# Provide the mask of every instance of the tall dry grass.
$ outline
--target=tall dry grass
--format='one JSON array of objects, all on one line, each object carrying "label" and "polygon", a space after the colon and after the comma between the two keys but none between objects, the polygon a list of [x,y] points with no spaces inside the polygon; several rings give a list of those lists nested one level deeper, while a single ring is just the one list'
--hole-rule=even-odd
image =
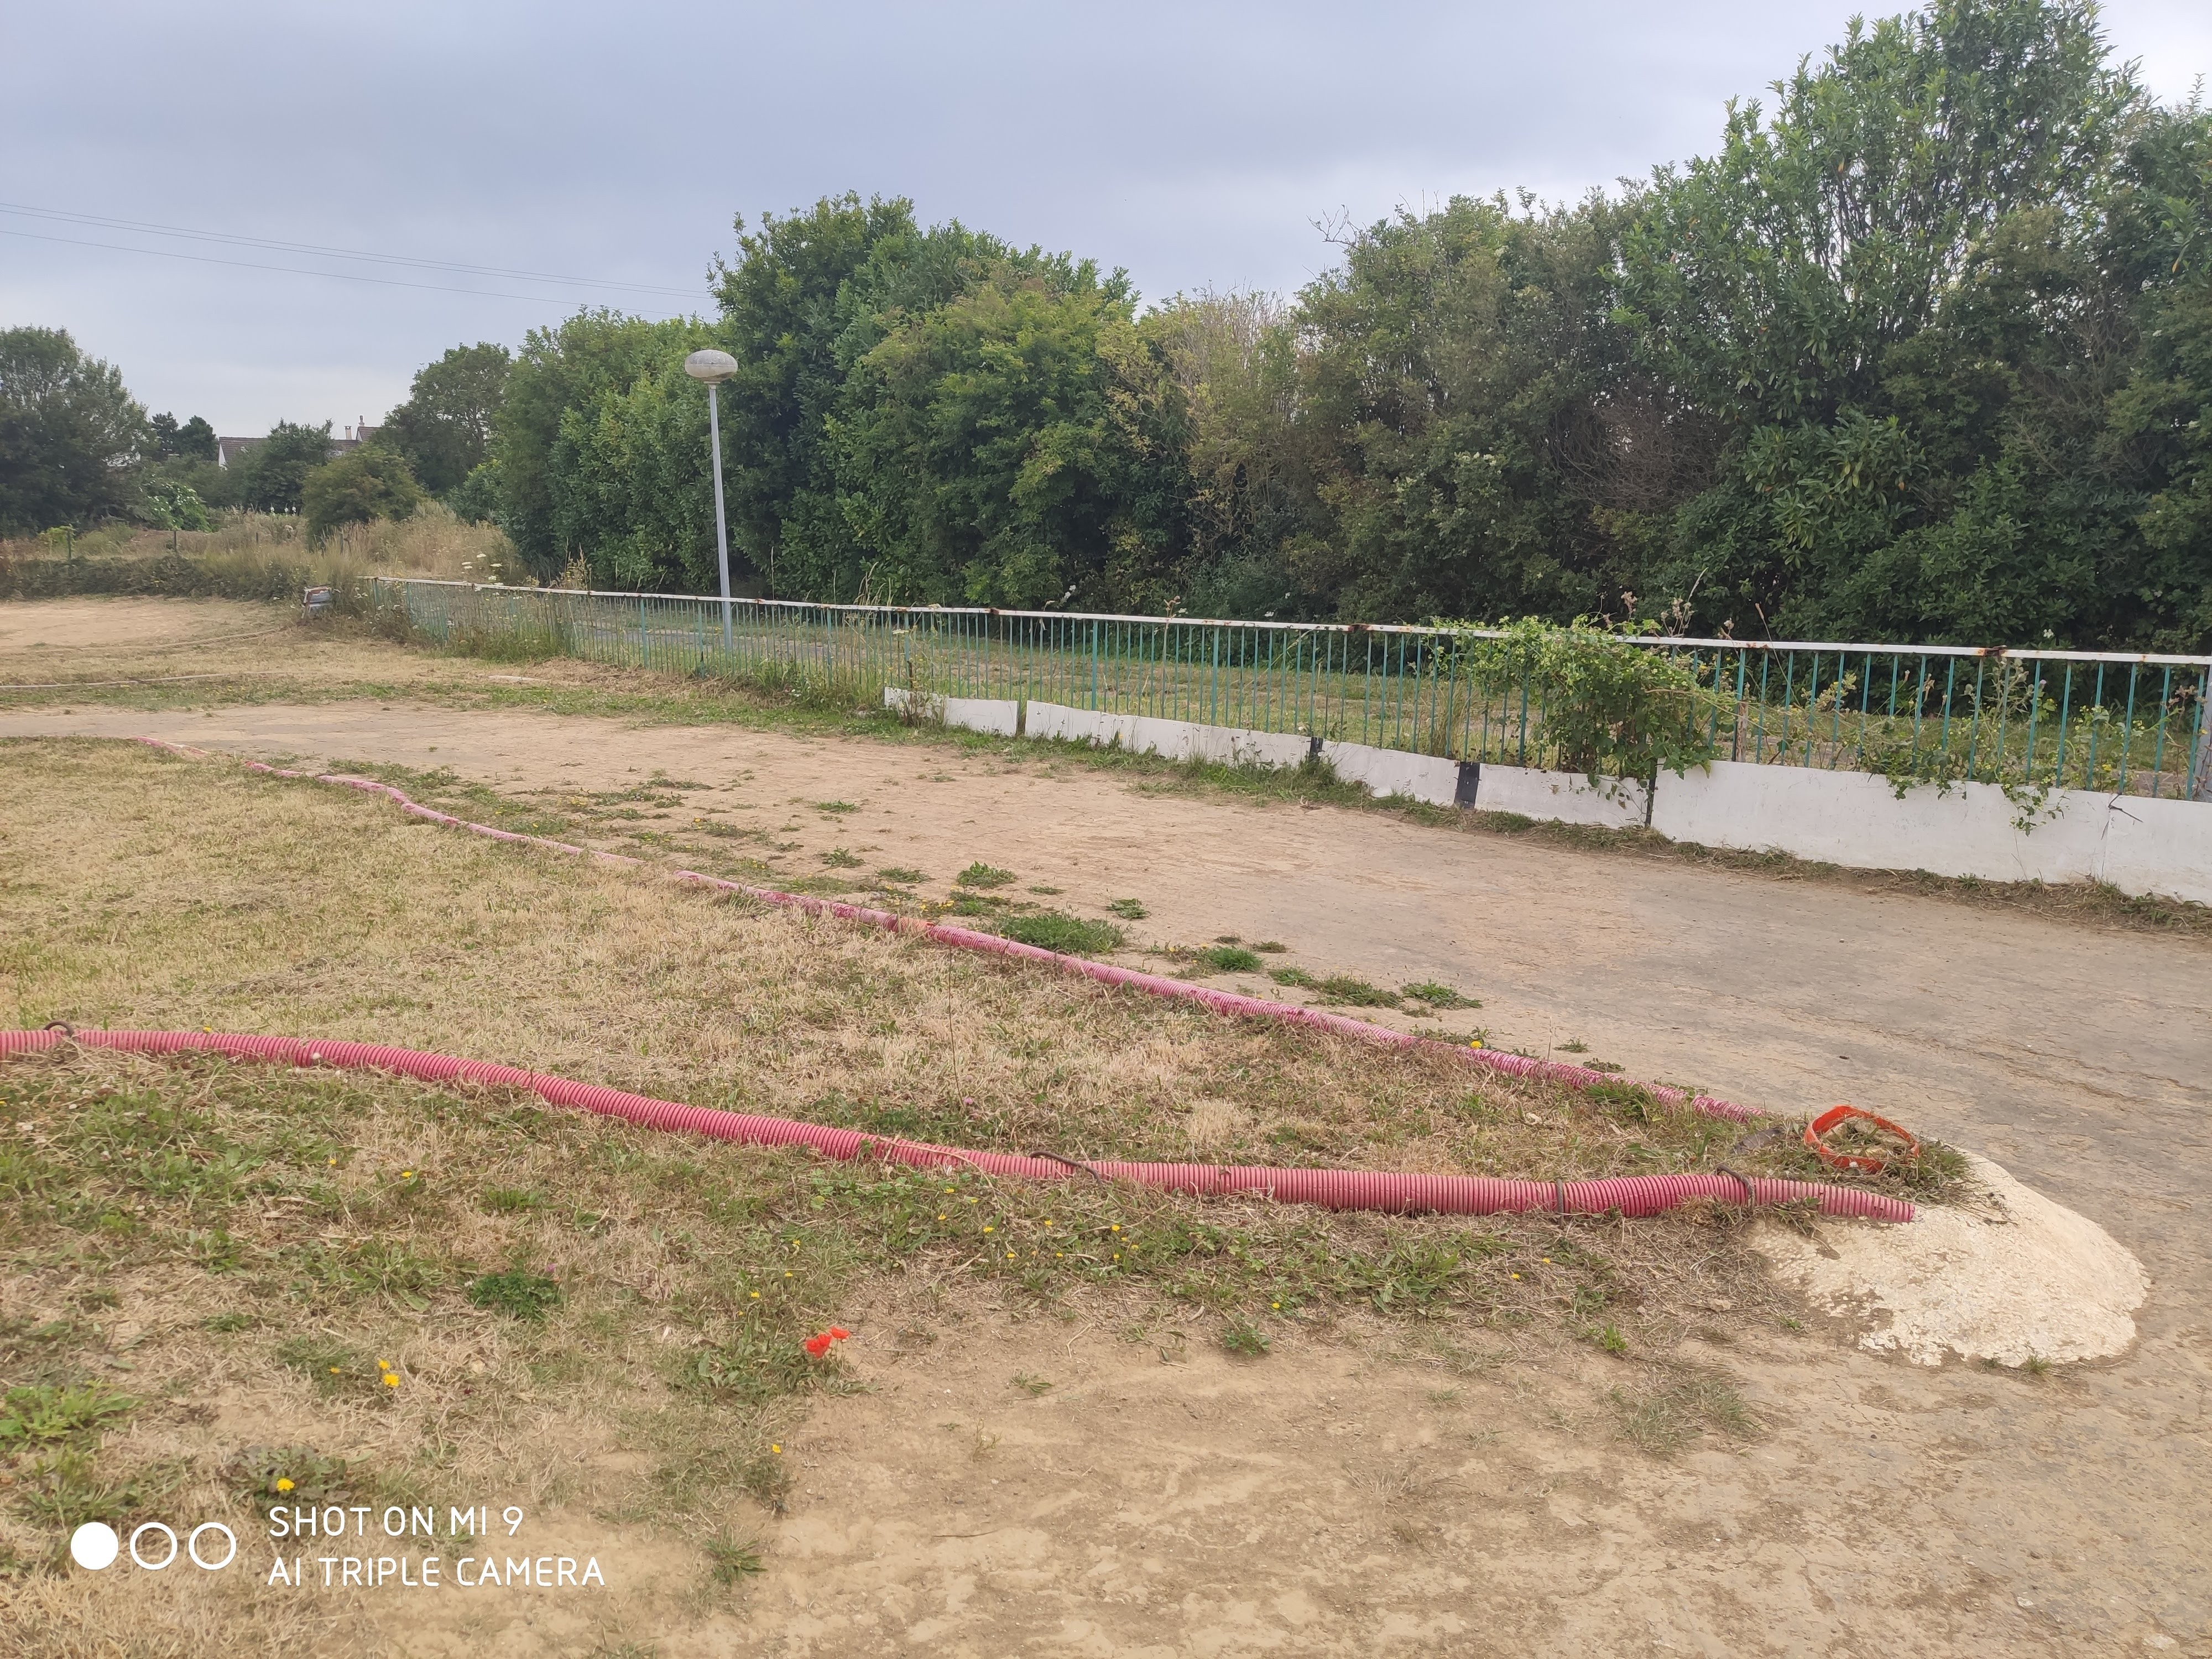
[{"label": "tall dry grass", "polygon": [[301,519],[295,515],[246,512],[231,514],[211,532],[173,532],[117,524],[100,527],[67,539],[43,537],[0,540],[0,564],[151,559],[173,553],[225,572],[280,565],[307,571],[314,580],[331,582],[373,574],[470,580],[526,580],[514,545],[497,525],[464,522],[441,504],[431,501],[406,520],[344,526],[319,547],[308,544]]}]

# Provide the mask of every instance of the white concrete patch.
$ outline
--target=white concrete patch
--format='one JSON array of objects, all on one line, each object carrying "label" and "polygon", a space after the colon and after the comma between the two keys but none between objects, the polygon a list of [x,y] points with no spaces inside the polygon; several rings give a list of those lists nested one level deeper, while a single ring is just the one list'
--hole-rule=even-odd
[{"label": "white concrete patch", "polygon": [[1997,1164],[1969,1155],[1975,1175],[2002,1203],[1984,1214],[1958,1207],[1924,1206],[1909,1225],[1817,1221],[1809,1237],[1776,1223],[1761,1224],[1757,1243],[1780,1276],[1828,1311],[1867,1321],[1861,1347],[1899,1352],[1918,1364],[1940,1365],[1947,1355],[2020,1366],[2033,1358],[2068,1363],[2120,1353],[2136,1340],[2133,1314],[2145,1298],[2149,1281],[2139,1261],[2094,1223],[2021,1184]]},{"label": "white concrete patch", "polygon": [[1640,782],[1609,779],[1594,787],[1585,775],[1484,763],[1481,767],[1474,804],[1477,810],[1514,812],[1534,818],[1614,828],[1644,826],[1647,814],[1647,787]]},{"label": "white concrete patch", "polygon": [[1321,757],[1330,763],[1339,778],[1364,784],[1376,796],[1403,796],[1438,805],[1452,805],[1455,802],[1459,773],[1456,761],[1350,743],[1323,742]]},{"label": "white concrete patch", "polygon": [[[2039,807],[2017,805],[1994,785],[1917,786],[1899,801],[1888,781],[1871,774],[1719,761],[1681,777],[1662,774],[1651,826],[1673,839],[1718,847],[1778,851],[1859,868],[1910,869],[1997,880],[2107,880],[2127,890],[2212,902],[2212,805],[2071,791],[2053,792]],[[2027,814],[2037,820],[2024,832],[2015,821]]]}]

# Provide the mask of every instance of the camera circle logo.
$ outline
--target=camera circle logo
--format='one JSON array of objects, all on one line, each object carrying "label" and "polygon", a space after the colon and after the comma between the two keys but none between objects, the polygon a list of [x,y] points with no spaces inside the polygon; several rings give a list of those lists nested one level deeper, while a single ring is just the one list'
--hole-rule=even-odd
[{"label": "camera circle logo", "polygon": [[[181,1543],[175,1531],[164,1522],[151,1520],[138,1526],[130,1534],[126,1548],[133,1563],[144,1571],[163,1571],[176,1562],[180,1551],[196,1565],[204,1571],[220,1571],[230,1565],[237,1554],[237,1540],[228,1526],[215,1522],[204,1522],[191,1530]],[[102,1522],[89,1522],[77,1527],[70,1538],[70,1553],[76,1564],[89,1571],[100,1571],[113,1565],[126,1547],[114,1528]],[[219,1543],[210,1541],[204,1553],[203,1540],[210,1534],[219,1534]],[[219,1558],[210,1559],[217,1547],[222,1551]]]}]

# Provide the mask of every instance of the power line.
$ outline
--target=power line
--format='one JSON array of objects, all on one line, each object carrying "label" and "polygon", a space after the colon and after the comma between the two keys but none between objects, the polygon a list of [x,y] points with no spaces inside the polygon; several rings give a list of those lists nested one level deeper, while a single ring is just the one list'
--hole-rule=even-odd
[{"label": "power line", "polygon": [[233,267],[329,278],[362,283],[487,297],[500,297],[542,304],[566,302],[564,296],[515,294],[495,290],[424,283],[359,274],[281,266],[166,250],[137,247],[43,234],[0,227],[0,235]]},{"label": "power line", "polygon": [[621,289],[694,298],[696,290],[659,285],[586,278],[436,260],[182,228],[10,204],[0,203],[0,212],[91,228],[149,234],[284,252],[301,253],[465,274],[514,278],[589,288]]}]

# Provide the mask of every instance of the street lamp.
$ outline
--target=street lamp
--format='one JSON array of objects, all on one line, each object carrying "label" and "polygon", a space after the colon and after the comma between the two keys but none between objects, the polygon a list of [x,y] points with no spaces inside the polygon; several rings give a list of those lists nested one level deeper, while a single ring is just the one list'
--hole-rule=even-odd
[{"label": "street lamp", "polygon": [[710,428],[725,652],[727,656],[733,650],[729,562],[719,433],[718,386],[738,373],[741,365],[731,353],[708,348],[693,352],[684,361],[686,374],[706,384],[709,393]]}]

